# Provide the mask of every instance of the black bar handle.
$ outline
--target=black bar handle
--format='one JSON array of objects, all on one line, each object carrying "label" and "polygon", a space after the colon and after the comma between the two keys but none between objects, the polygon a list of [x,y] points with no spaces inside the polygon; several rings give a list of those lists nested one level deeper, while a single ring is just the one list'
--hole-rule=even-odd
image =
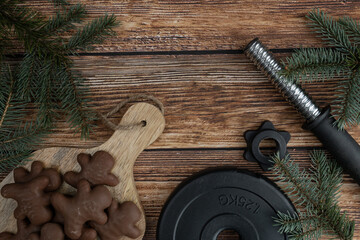
[{"label": "black bar handle", "polygon": [[335,120],[330,113],[330,106],[324,110],[320,116],[310,123],[305,123],[303,127],[305,129],[312,131],[317,138],[321,141],[323,145],[333,156],[336,160],[339,165],[360,185],[360,147],[359,145],[346,130],[339,130],[335,124]]}]

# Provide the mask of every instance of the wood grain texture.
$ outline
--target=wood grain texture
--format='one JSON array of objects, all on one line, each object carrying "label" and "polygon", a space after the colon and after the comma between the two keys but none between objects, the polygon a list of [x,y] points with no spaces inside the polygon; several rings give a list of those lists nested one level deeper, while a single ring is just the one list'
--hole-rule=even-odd
[{"label": "wood grain texture", "polygon": [[[233,167],[250,170],[259,173],[263,174],[268,177],[273,178],[272,172],[263,172],[256,163],[249,162],[243,159],[243,149],[220,149],[208,150],[204,149],[194,150],[156,150],[144,151],[139,157],[135,164],[134,173],[137,187],[145,210],[147,222],[147,228],[144,240],[154,240],[156,235],[156,228],[159,215],[163,206],[171,192],[175,189],[180,182],[202,170],[209,168]],[[344,175],[344,184],[341,190],[340,207],[347,212],[351,219],[355,219],[356,225],[354,240],[360,239],[360,214],[358,208],[360,205],[360,188],[348,175]],[[292,157],[301,167],[308,168],[310,164],[309,154],[312,148],[289,148],[289,152]],[[324,240],[329,238],[323,238]]]},{"label": "wood grain texture", "polygon": [[[110,38],[103,44],[96,47],[95,51],[102,52],[166,51],[213,50],[235,50],[240,49],[253,38],[259,36],[271,48],[315,47],[321,44],[320,40],[314,36],[306,25],[305,14],[314,8],[319,8],[335,16],[346,14],[359,20],[360,1],[329,0],[317,1],[306,0],[292,1],[266,0],[259,1],[247,0],[127,0],[123,1],[113,0],[81,0],[86,6],[91,19],[107,12],[116,15],[121,24],[116,30],[117,36]],[[54,13],[52,4],[44,0],[33,0],[30,4],[46,14]]]},{"label": "wood grain texture", "polygon": [[[320,142],[309,132],[301,129],[304,121],[274,88],[266,77],[242,54],[212,54],[214,55],[116,56],[82,56],[75,59],[78,68],[88,80],[91,89],[94,103],[98,111],[106,113],[129,95],[140,93],[152,94],[164,102],[167,125],[163,135],[149,148],[230,148],[247,146],[242,136],[246,130],[257,129],[264,120],[271,120],[277,129],[289,131],[292,136],[288,146],[321,146]],[[98,123],[99,127],[95,128],[88,141],[81,141],[79,136],[74,136],[67,124],[60,123],[54,134],[47,141],[45,146],[66,146],[81,147],[98,146],[111,136],[112,131],[104,127],[102,123]],[[327,81],[323,83],[305,85],[305,87],[315,100],[323,106],[327,105],[333,98],[336,81]],[[360,142],[360,128],[354,128],[349,132]],[[113,120],[117,122],[121,115],[117,115]],[[284,56],[277,53],[277,57]]]},{"label": "wood grain texture", "polygon": [[[139,123],[146,120],[146,126],[138,126],[131,129],[123,130],[116,130],[112,136],[103,144],[98,147],[90,149],[66,148],[57,147],[51,148],[46,148],[35,152],[32,159],[44,162],[44,166],[55,166],[63,174],[70,171],[80,171],[80,167],[76,160],[77,154],[82,153],[92,154],[101,150],[110,153],[115,159],[115,165],[111,172],[118,177],[120,183],[117,186],[108,188],[115,199],[121,203],[125,201],[131,201],[135,203],[142,212],[142,216],[137,225],[142,234],[138,239],[142,239],[145,231],[145,216],[134,181],[133,172],[133,166],[139,154],[160,136],[165,126],[165,120],[160,110],[155,106],[145,103],[139,103],[130,107],[120,122],[121,125],[127,126]],[[0,209],[1,215],[0,228],[0,232],[6,231],[16,232],[16,222],[13,213],[17,205],[15,201],[11,199],[6,199],[0,196]],[[74,193],[75,189],[64,183],[59,191],[65,194]],[[14,182],[12,172],[0,184],[0,189],[5,185]],[[121,240],[131,239],[125,236],[118,239]],[[30,168],[30,163],[25,167]]]},{"label": "wood grain texture", "polygon": [[[145,209],[147,227],[144,240],[155,240],[158,217],[168,196],[180,182],[199,171],[211,167],[226,167],[233,166],[263,173],[256,164],[245,161],[242,156],[245,145],[243,134],[246,130],[255,129],[265,120],[271,120],[278,129],[290,132],[292,137],[289,143],[289,152],[302,167],[309,167],[308,153],[310,148],[322,146],[311,133],[301,129],[303,119],[283,99],[268,81],[240,51],[227,51],[242,49],[253,37],[258,37],[270,48],[288,52],[284,54],[276,54],[276,57],[288,56],[291,48],[306,47],[322,47],[322,43],[310,30],[306,25],[305,14],[312,9],[317,7],[334,16],[350,15],[359,21],[360,2],[356,0],[351,1],[333,0],[316,1],[306,0],[290,1],[268,0],[255,1],[250,0],[102,0],[80,0],[86,7],[92,19],[106,12],[115,14],[122,24],[116,29],[117,36],[109,38],[104,44],[97,45],[93,52],[74,57],[76,65],[87,79],[92,91],[93,102],[97,110],[103,113],[107,112],[126,97],[138,93],[149,93],[159,98],[165,105],[166,128],[160,138],[138,157],[134,170],[134,174],[141,201]],[[99,122],[88,140],[80,141],[78,136],[73,134],[65,122],[59,122],[58,127],[42,147],[64,146],[86,148],[99,146],[113,134]],[[356,223],[355,240],[360,239],[360,188],[349,176],[345,174],[340,205]],[[336,81],[329,81],[322,83],[305,85],[306,90],[324,107],[334,99],[333,95]],[[52,4],[45,0],[35,0],[30,3],[45,14],[53,13]],[[356,140],[360,143],[360,128],[353,128],[350,132]],[[121,113],[111,119],[115,122],[121,118]],[[270,172],[264,175],[271,176]]]}]

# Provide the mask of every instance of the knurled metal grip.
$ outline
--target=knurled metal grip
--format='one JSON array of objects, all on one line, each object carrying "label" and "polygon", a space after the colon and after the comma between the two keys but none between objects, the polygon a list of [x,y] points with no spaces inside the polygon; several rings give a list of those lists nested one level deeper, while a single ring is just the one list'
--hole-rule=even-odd
[{"label": "knurled metal grip", "polygon": [[258,38],[256,38],[248,44],[245,49],[245,53],[255,64],[269,79],[283,95],[297,110],[308,122],[311,122],[317,118],[321,114],[321,110],[315,103],[311,98],[300,86],[296,84],[286,80],[283,76],[280,76],[279,71],[283,68],[276,60],[268,49],[262,44]]}]

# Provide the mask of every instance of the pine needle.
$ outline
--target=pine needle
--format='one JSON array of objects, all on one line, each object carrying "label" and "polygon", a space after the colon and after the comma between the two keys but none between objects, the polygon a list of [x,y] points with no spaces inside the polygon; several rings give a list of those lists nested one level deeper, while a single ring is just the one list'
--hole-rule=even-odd
[{"label": "pine needle", "polygon": [[292,82],[297,82],[301,83],[328,80],[336,78],[339,82],[335,94],[336,98],[332,105],[332,113],[337,119],[336,123],[339,129],[343,129],[348,126],[354,126],[360,124],[360,80],[359,76],[360,66],[360,26],[358,22],[351,18],[346,16],[336,20],[322,11],[316,9],[308,13],[307,17],[310,21],[309,25],[325,42],[331,48],[309,49],[302,49],[298,50],[290,57],[284,61],[285,68],[281,73],[285,78]]},{"label": "pine needle", "polygon": [[335,117],[337,118],[336,122],[340,129],[342,129],[347,126],[354,126],[360,124],[360,69],[355,72],[347,79],[342,81],[339,85],[337,89],[337,98],[334,102],[335,109],[333,112]]},{"label": "pine needle", "polygon": [[286,77],[289,81],[307,83],[305,82],[322,81],[332,79],[351,70],[344,66],[344,57],[342,53],[331,49],[321,48],[316,49],[304,49],[296,50],[294,54],[290,58],[286,58],[286,64],[284,61],[283,63],[286,67],[281,74]]},{"label": "pine needle", "polygon": [[76,34],[71,37],[65,48],[68,51],[83,50],[87,50],[92,44],[96,44],[102,42],[105,37],[115,35],[112,29],[118,25],[116,19],[114,15],[109,15],[105,14],[105,15],[99,18],[94,20],[82,29],[78,30]]},{"label": "pine needle", "polygon": [[84,6],[80,4],[75,4],[77,5],[71,6],[69,10],[65,10],[62,12],[58,11],[55,16],[51,17],[46,25],[43,30],[49,34],[55,33],[58,34],[71,29],[74,29],[75,27],[74,23],[80,23],[84,18],[86,14],[86,12]]},{"label": "pine needle", "polygon": [[299,166],[291,160],[289,155],[282,159],[278,154],[273,157],[274,165],[272,169],[278,176],[274,177],[280,182],[285,183],[283,189],[296,205],[299,208],[303,209],[300,215],[296,214],[284,213],[279,212],[275,220],[275,225],[279,227],[279,232],[288,234],[289,238],[297,240],[304,239],[317,239],[324,235],[334,235],[343,240],[351,240],[354,233],[355,223],[351,220],[343,213],[338,205],[338,197],[342,179],[341,169],[333,160],[329,160],[323,151],[313,151],[311,154],[312,166],[310,172],[304,170],[300,170]]},{"label": "pine needle", "polygon": [[353,55],[355,51],[355,47],[351,43],[349,38],[341,24],[340,24],[330,16],[329,16],[322,11],[318,9],[312,11],[308,13],[307,18],[312,21],[309,24],[310,27],[316,31],[329,46],[336,47],[336,49],[340,51],[345,54]]},{"label": "pine needle", "polygon": [[25,116],[24,107],[25,109],[27,103],[16,97],[14,78],[12,72],[12,70],[9,65],[4,65],[0,68],[2,69],[0,76],[0,114],[1,118],[0,131],[0,173],[7,173],[13,167],[23,163],[29,159],[33,150],[41,141],[46,135],[48,131],[45,129],[38,129],[36,124],[32,122],[27,122],[23,123]]},{"label": "pine needle", "polygon": [[[90,93],[85,81],[80,74],[73,69],[73,61],[71,56],[79,50],[90,49],[94,43],[100,43],[108,36],[114,34],[113,28],[117,25],[114,15],[105,15],[95,19],[83,27],[78,26],[86,17],[85,7],[80,4],[73,5],[64,0],[52,0],[57,11],[54,16],[46,17],[41,15],[38,11],[24,6],[23,1],[17,0],[2,0],[0,4],[0,102],[0,173],[4,173],[29,159],[33,151],[47,134],[55,125],[56,121],[65,115],[70,127],[77,133],[81,133],[81,137],[87,137],[90,133],[95,116],[90,104]],[[7,60],[6,54],[12,54],[6,51],[11,48],[13,42],[23,45],[24,57],[19,63],[12,66],[1,63]],[[28,106],[34,108],[31,118],[26,115],[26,110]],[[64,36],[64,32],[75,33],[69,38]]]}]

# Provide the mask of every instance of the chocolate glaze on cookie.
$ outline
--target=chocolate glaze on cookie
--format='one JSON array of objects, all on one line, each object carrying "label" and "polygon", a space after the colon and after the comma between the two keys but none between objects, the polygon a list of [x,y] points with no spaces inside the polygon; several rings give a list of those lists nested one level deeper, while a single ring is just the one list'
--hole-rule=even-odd
[{"label": "chocolate glaze on cookie", "polygon": [[60,193],[54,193],[51,198],[51,202],[56,211],[58,211],[64,218],[64,226],[65,234],[72,239],[77,239],[81,237],[84,224],[88,221],[93,221],[99,224],[105,224],[107,221],[107,214],[103,211],[111,205],[112,198],[111,194],[108,189],[104,186],[97,186],[93,189],[90,188],[90,184],[85,180],[81,180],[77,186],[78,191],[74,197],[67,197]]},{"label": "chocolate glaze on cookie", "polygon": [[92,156],[89,154],[80,153],[77,158],[82,170],[79,173],[71,171],[72,172],[67,172],[64,176],[65,181],[72,186],[75,187],[80,180],[84,179],[88,181],[92,186],[101,185],[116,186],[119,182],[118,178],[113,174],[111,172],[115,162],[114,158],[108,153],[104,151],[98,151]]},{"label": "chocolate glaze on cookie", "polygon": [[48,192],[57,190],[61,185],[62,183],[62,178],[60,173],[54,168],[44,168],[43,163],[39,161],[34,161],[31,166],[31,168],[30,172],[24,168],[23,167],[19,167],[15,169],[14,170],[14,179],[15,183],[25,183],[30,181],[37,177],[41,176],[45,176],[49,178],[49,184],[44,190]]}]

